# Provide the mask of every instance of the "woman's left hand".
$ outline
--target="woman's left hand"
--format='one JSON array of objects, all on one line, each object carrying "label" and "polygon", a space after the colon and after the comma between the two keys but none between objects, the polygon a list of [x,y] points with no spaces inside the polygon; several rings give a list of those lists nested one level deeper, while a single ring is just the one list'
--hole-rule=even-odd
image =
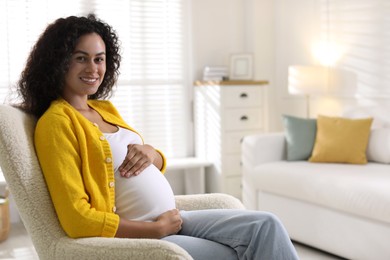
[{"label": "woman's left hand", "polygon": [[156,156],[160,156],[155,149],[151,146],[147,144],[142,145],[138,144],[130,144],[126,147],[128,147],[128,151],[126,156],[124,160],[119,169],[121,176],[126,177],[136,176],[142,172],[143,170],[154,162],[156,158]]}]

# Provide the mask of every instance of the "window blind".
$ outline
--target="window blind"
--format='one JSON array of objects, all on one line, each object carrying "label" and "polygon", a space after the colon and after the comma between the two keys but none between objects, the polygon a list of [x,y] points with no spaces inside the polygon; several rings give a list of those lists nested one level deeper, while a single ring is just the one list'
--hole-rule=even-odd
[{"label": "window blind", "polygon": [[77,0],[62,2],[55,1],[21,0],[2,0],[0,4],[0,32],[2,36],[0,40],[0,100],[5,101],[11,87],[16,83],[23,68],[30,49],[46,26],[57,18],[72,15],[78,15],[93,12],[101,19],[111,25],[117,31],[121,44],[122,53],[121,74],[113,96],[111,100],[127,122],[141,133],[145,141],[162,150],[167,157],[185,157],[189,155],[189,128],[190,124],[189,79],[187,73],[188,69],[187,8],[186,0]]},{"label": "window blind", "polygon": [[186,6],[184,0],[154,0],[148,1],[140,0],[122,1],[97,1],[95,7],[95,13],[116,28],[122,44],[122,56],[121,73],[115,93],[111,100],[115,105],[128,123],[141,132],[146,142],[162,149],[168,157],[183,157],[187,156],[189,138],[187,129],[189,122],[189,107],[186,68],[188,67],[186,29]]}]

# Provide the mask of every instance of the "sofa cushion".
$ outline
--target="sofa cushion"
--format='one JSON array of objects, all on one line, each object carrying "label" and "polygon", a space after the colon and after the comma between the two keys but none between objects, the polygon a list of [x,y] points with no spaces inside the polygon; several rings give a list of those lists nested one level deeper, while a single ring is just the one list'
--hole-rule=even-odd
[{"label": "sofa cushion", "polygon": [[373,119],[372,118],[362,119],[350,119],[338,117],[329,117],[320,115],[317,119],[317,133],[312,155],[309,159],[310,162],[350,163],[361,164],[367,163],[366,152],[370,131],[371,124]]},{"label": "sofa cushion", "polygon": [[379,128],[375,129],[372,129],[370,135],[369,141],[367,149],[367,157],[368,161],[383,163],[385,163],[389,164],[390,162],[390,128]]},{"label": "sofa cushion", "polygon": [[302,161],[289,162],[285,161],[280,161],[262,164],[256,167],[251,177],[253,181],[262,191],[292,198],[363,217],[378,220],[390,224],[390,165],[374,163],[369,163],[365,165],[343,164],[317,163],[315,164]]},{"label": "sofa cushion", "polygon": [[311,156],[313,148],[316,135],[316,119],[308,119],[291,116],[287,115],[282,115],[285,132],[285,136],[287,145],[287,161],[303,160],[307,160]]}]

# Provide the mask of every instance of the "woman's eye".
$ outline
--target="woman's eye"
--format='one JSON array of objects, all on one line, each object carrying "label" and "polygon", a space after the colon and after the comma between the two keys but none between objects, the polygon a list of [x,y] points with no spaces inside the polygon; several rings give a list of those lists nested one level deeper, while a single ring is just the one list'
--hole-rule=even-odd
[{"label": "woman's eye", "polygon": [[99,57],[94,60],[99,63],[104,62],[104,58],[103,57]]},{"label": "woman's eye", "polygon": [[82,62],[86,60],[86,58],[82,56],[78,56],[77,58],[76,56],[76,60]]}]

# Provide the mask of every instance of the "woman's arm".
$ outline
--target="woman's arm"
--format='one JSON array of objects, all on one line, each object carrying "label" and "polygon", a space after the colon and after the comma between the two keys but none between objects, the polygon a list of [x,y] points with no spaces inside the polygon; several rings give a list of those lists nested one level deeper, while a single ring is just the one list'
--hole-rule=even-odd
[{"label": "woman's arm", "polygon": [[[90,175],[83,177],[82,170],[81,147],[80,142],[86,142],[76,135],[74,127],[68,118],[51,114],[51,115],[39,120],[35,132],[35,146],[40,164],[58,217],[62,227],[69,237],[113,237],[117,230],[119,223],[119,216],[112,212],[114,204],[114,199],[107,199],[101,195],[97,196],[87,192],[86,184],[90,187],[95,184]],[[96,187],[94,190],[101,194],[100,190],[104,188],[107,190],[111,187],[108,184],[107,187]]]},{"label": "woman's arm", "polygon": [[164,213],[158,217],[156,221],[152,222],[147,222],[127,220],[122,218],[120,219],[119,226],[117,232],[115,236],[122,238],[154,238],[159,239],[166,236],[178,233],[181,229],[182,221],[179,211],[180,210],[174,209]]}]

